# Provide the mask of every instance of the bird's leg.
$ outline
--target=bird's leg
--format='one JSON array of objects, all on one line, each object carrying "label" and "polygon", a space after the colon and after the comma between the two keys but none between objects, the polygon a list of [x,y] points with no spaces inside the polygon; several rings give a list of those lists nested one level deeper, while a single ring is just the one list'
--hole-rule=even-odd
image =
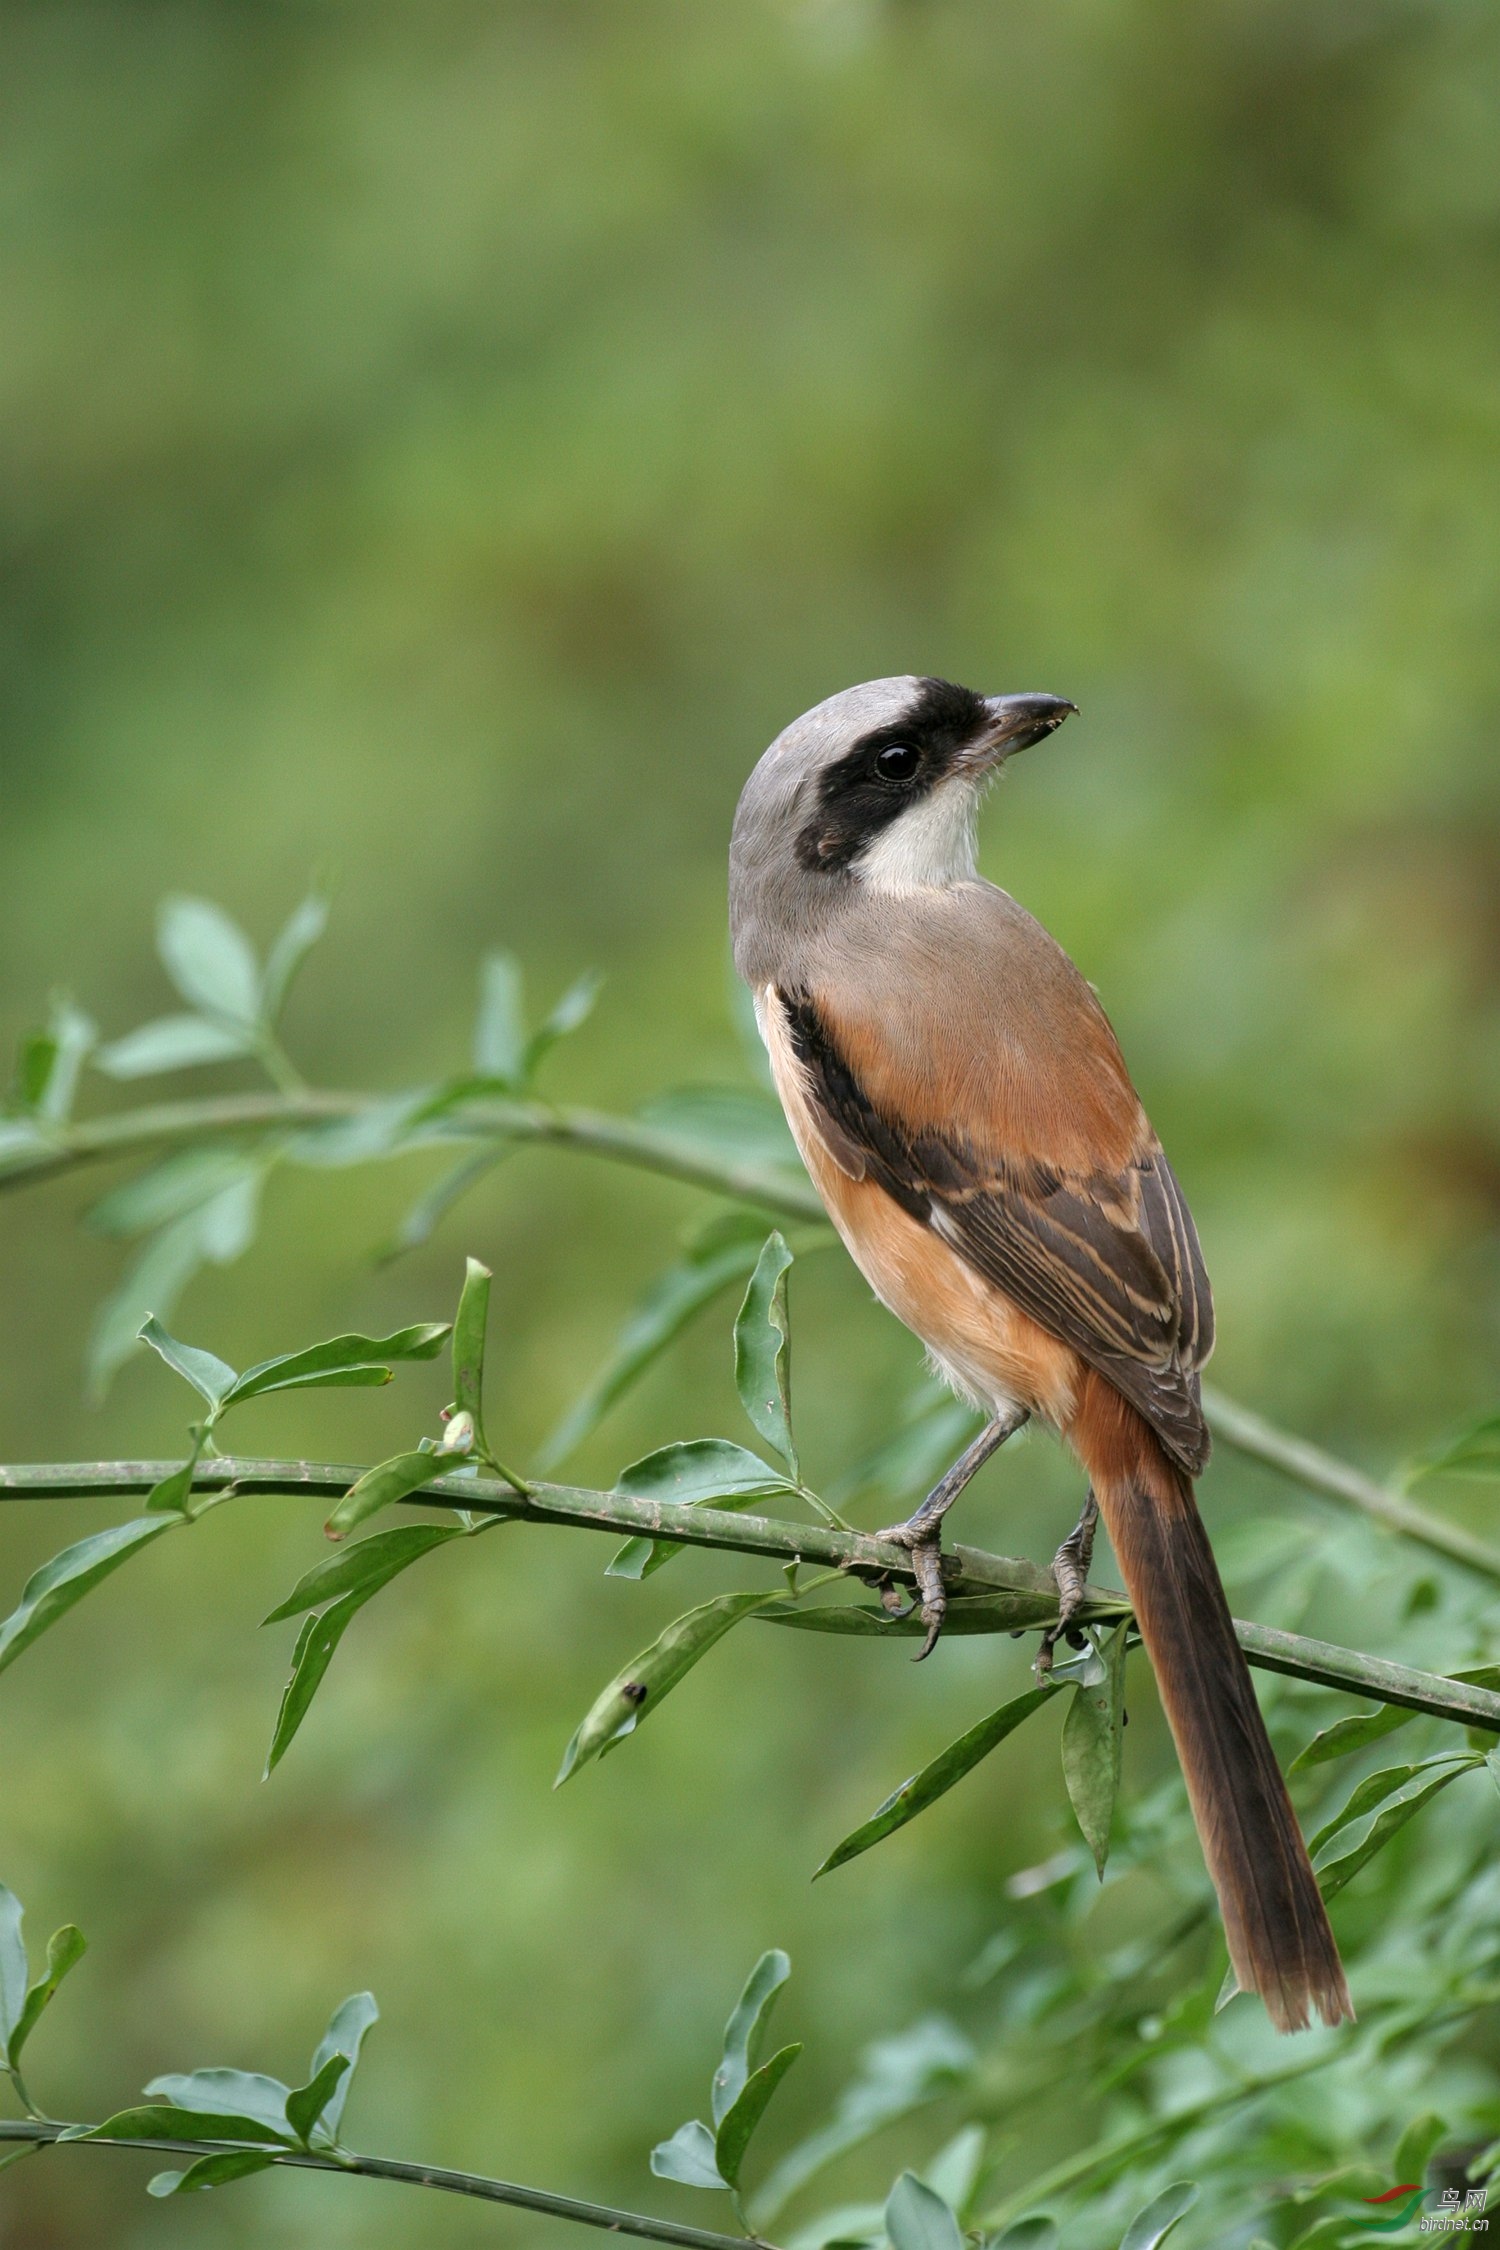
[{"label": "bird's leg", "polygon": [[1056,1551],[1052,1567],[1059,1598],[1059,1615],[1056,1624],[1043,1635],[1036,1663],[1037,1676],[1044,1677],[1051,1671],[1054,1650],[1059,1639],[1070,1637],[1075,1630],[1073,1621],[1084,1599],[1099,1511],[1094,1491],[1090,1488],[1076,1526]]},{"label": "bird's leg", "polygon": [[1012,1406],[988,1424],[940,1479],[906,1523],[879,1531],[875,1537],[910,1549],[918,1590],[921,1616],[928,1632],[915,1662],[929,1656],[941,1632],[947,1604],[941,1564],[941,1527],[944,1516],[983,1464],[1029,1419],[1028,1410]]}]

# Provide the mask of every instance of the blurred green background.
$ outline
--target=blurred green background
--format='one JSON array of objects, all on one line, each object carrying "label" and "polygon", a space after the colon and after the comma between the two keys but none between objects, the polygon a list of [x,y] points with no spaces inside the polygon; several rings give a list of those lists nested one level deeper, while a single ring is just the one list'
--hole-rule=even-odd
[{"label": "blurred green background", "polygon": [[[742,777],[788,718],[851,680],[905,669],[1073,696],[1084,717],[1015,768],[985,819],[984,866],[1047,921],[1099,986],[1197,1212],[1219,1301],[1223,1387],[1374,1465],[1494,1400],[1500,1336],[1500,25],[1479,0],[720,0],[720,5],[113,5],[0,8],[0,726],[0,1031],[13,1043],[63,985],[114,1035],[170,1003],[149,939],[163,891],[218,897],[264,943],[319,868],[338,878],[334,926],[292,1003],[289,1042],[319,1083],[394,1088],[462,1066],[482,952],[513,946],[543,999],[591,963],[609,977],[597,1017],[551,1066],[555,1090],[623,1109],[677,1082],[748,1079],[727,988],[723,855]],[[911,1832],[813,1889],[811,1867],[905,1772],[1023,1678],[1023,1649],[954,1642],[918,1673],[904,1654],[745,1630],[622,1755],[549,1793],[561,1746],[602,1680],[689,1597],[757,1576],[701,1557],[643,1588],[603,1581],[604,1543],[516,1530],[419,1572],[358,1621],[306,1731],[269,1785],[257,1779],[293,1632],[255,1623],[320,1550],[313,1511],[291,1500],[250,1504],[145,1557],[4,1680],[0,1867],[40,1933],[76,1917],[96,1949],[33,2051],[33,2078],[67,2115],[116,2105],[154,2071],[220,2061],[293,2073],[344,1991],[372,1984],[385,2009],[348,2120],[357,2143],[713,2219],[645,2174],[645,2149],[700,2104],[723,2013],[760,1947],[786,1944],[798,1971],[780,2028],[814,2036],[777,2133],[812,2122],[865,2039],[964,2000],[958,1975],[1004,1918],[1003,1879],[1067,1837],[1046,1720]],[[708,1198],[583,1159],[521,1151],[405,1263],[373,1256],[434,1166],[278,1178],[257,1246],[192,1287],[175,1325],[239,1363],[340,1328],[447,1314],[468,1249],[496,1269],[491,1427],[527,1459]],[[71,1180],[0,1205],[0,1457],[165,1453],[180,1442],[186,1394],[141,1354],[98,1411],[83,1403],[82,1348],[120,1251],[75,1227],[86,1184]],[[530,2222],[336,2182],[283,2178],[158,2208],[125,2158],[28,2163],[0,2191],[3,2245],[472,2244],[542,2238]],[[890,1430],[919,1354],[832,1252],[793,1276],[800,1420],[815,1480]],[[573,1466],[598,1482],[655,1443],[709,1432],[744,1439],[721,1313],[603,1427]],[[371,1460],[430,1426],[444,1376],[419,1368],[390,1389],[251,1409],[237,1444]],[[1042,1556],[1072,1519],[1076,1482],[1040,1441],[990,1470],[965,1511],[964,1537]],[[71,1503],[4,1510],[4,1598],[62,1540],[125,1511]],[[1204,1487],[1211,1523],[1312,1506],[1223,1458]],[[1133,1778],[1167,1770],[1143,1683]]]}]

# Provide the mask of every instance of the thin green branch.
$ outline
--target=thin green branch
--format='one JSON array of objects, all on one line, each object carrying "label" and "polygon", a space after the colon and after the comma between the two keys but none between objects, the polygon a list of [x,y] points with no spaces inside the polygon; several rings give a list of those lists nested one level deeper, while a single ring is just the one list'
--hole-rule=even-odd
[{"label": "thin green branch", "polygon": [[[522,1495],[490,1479],[438,1474],[409,1501],[619,1535],[661,1538],[773,1560],[822,1566],[863,1578],[915,1583],[911,1554],[870,1535],[584,1488],[538,1482]],[[1252,1665],[1500,1734],[1500,1694],[1256,1623],[1236,1621],[1236,1633]],[[971,1610],[964,1623],[993,1631],[1039,1628],[1056,1616],[1056,1591],[1050,1572],[1031,1562],[957,1545],[948,1556],[946,1575],[951,1594],[973,1602],[994,1601],[992,1617]],[[181,1464],[164,1460],[0,1465],[0,1499],[144,1495]],[[194,1470],[193,1490],[213,1494],[301,1494],[340,1498],[364,1471],[355,1465],[225,1455],[201,1461]],[[1110,1588],[1090,1587],[1083,1617],[1103,1621],[1127,1613],[1126,1597]],[[1020,1608],[998,1597],[1025,1596]]]},{"label": "thin green branch", "polygon": [[[589,2226],[678,2246],[678,2250],[745,2250],[745,2238],[689,2226],[462,2171],[344,2152],[326,2155],[313,2151],[276,2150],[256,2144],[256,2154],[264,2154],[272,2165],[364,2177],[429,2188],[516,2207]],[[212,2154],[242,2152],[247,2144],[222,2141],[99,2137],[67,2140],[67,2146],[139,2150],[198,2158]],[[0,2141],[42,2146],[58,2143],[64,2135],[93,2134],[94,2129],[48,2120],[0,2121]]]},{"label": "thin green branch", "polygon": [[[784,1168],[730,1161],[667,1129],[587,1109],[485,1095],[463,1100],[424,1130],[445,1142],[533,1142],[590,1153],[741,1200],[779,1216],[815,1220],[825,1215],[810,1182]],[[0,1150],[0,1190],[32,1183],[90,1163],[223,1136],[289,1130],[374,1116],[388,1107],[389,1097],[308,1089],[281,1093],[250,1093],[162,1103],[46,1129],[34,1145],[12,1144]],[[1353,1508],[1449,1560],[1500,1583],[1500,1552],[1464,1530],[1430,1514],[1317,1447],[1282,1432],[1263,1418],[1213,1390],[1205,1395],[1211,1424],[1221,1441],[1331,1499]],[[411,1092],[414,1115],[423,1100],[422,1090]]]}]

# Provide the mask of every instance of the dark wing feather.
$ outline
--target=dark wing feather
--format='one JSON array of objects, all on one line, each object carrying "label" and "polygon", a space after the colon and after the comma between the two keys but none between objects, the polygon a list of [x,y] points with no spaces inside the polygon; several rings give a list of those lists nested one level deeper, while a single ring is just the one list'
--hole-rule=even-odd
[{"label": "dark wing feather", "polygon": [[1195,1231],[1177,1182],[1160,1150],[1154,1147],[1119,1175],[1065,1176],[1035,1162],[1006,1164],[939,1133],[912,1131],[875,1108],[811,1001],[782,994],[792,1041],[829,1142],[849,1170],[872,1179],[1041,1325],[1104,1375],[1152,1425],[1169,1453],[1194,1475],[1203,1468],[1210,1449],[1196,1374],[1212,1345],[1212,1300]]}]

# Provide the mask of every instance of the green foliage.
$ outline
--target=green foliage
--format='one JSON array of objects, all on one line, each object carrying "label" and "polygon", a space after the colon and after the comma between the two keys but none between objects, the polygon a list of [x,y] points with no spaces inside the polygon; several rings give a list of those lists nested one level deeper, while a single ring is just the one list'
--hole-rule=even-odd
[{"label": "green foliage", "polygon": [[787,2044],[762,2064],[757,2060],[771,2011],[792,1970],[787,1954],[775,1948],[762,1956],[751,1973],[726,2025],[722,2056],[711,2083],[712,2129],[700,2120],[691,2120],[651,2151],[652,2172],[685,2185],[727,2190],[739,2197],[741,2169],[750,2143],[781,2081],[802,2051],[800,2043]]}]

